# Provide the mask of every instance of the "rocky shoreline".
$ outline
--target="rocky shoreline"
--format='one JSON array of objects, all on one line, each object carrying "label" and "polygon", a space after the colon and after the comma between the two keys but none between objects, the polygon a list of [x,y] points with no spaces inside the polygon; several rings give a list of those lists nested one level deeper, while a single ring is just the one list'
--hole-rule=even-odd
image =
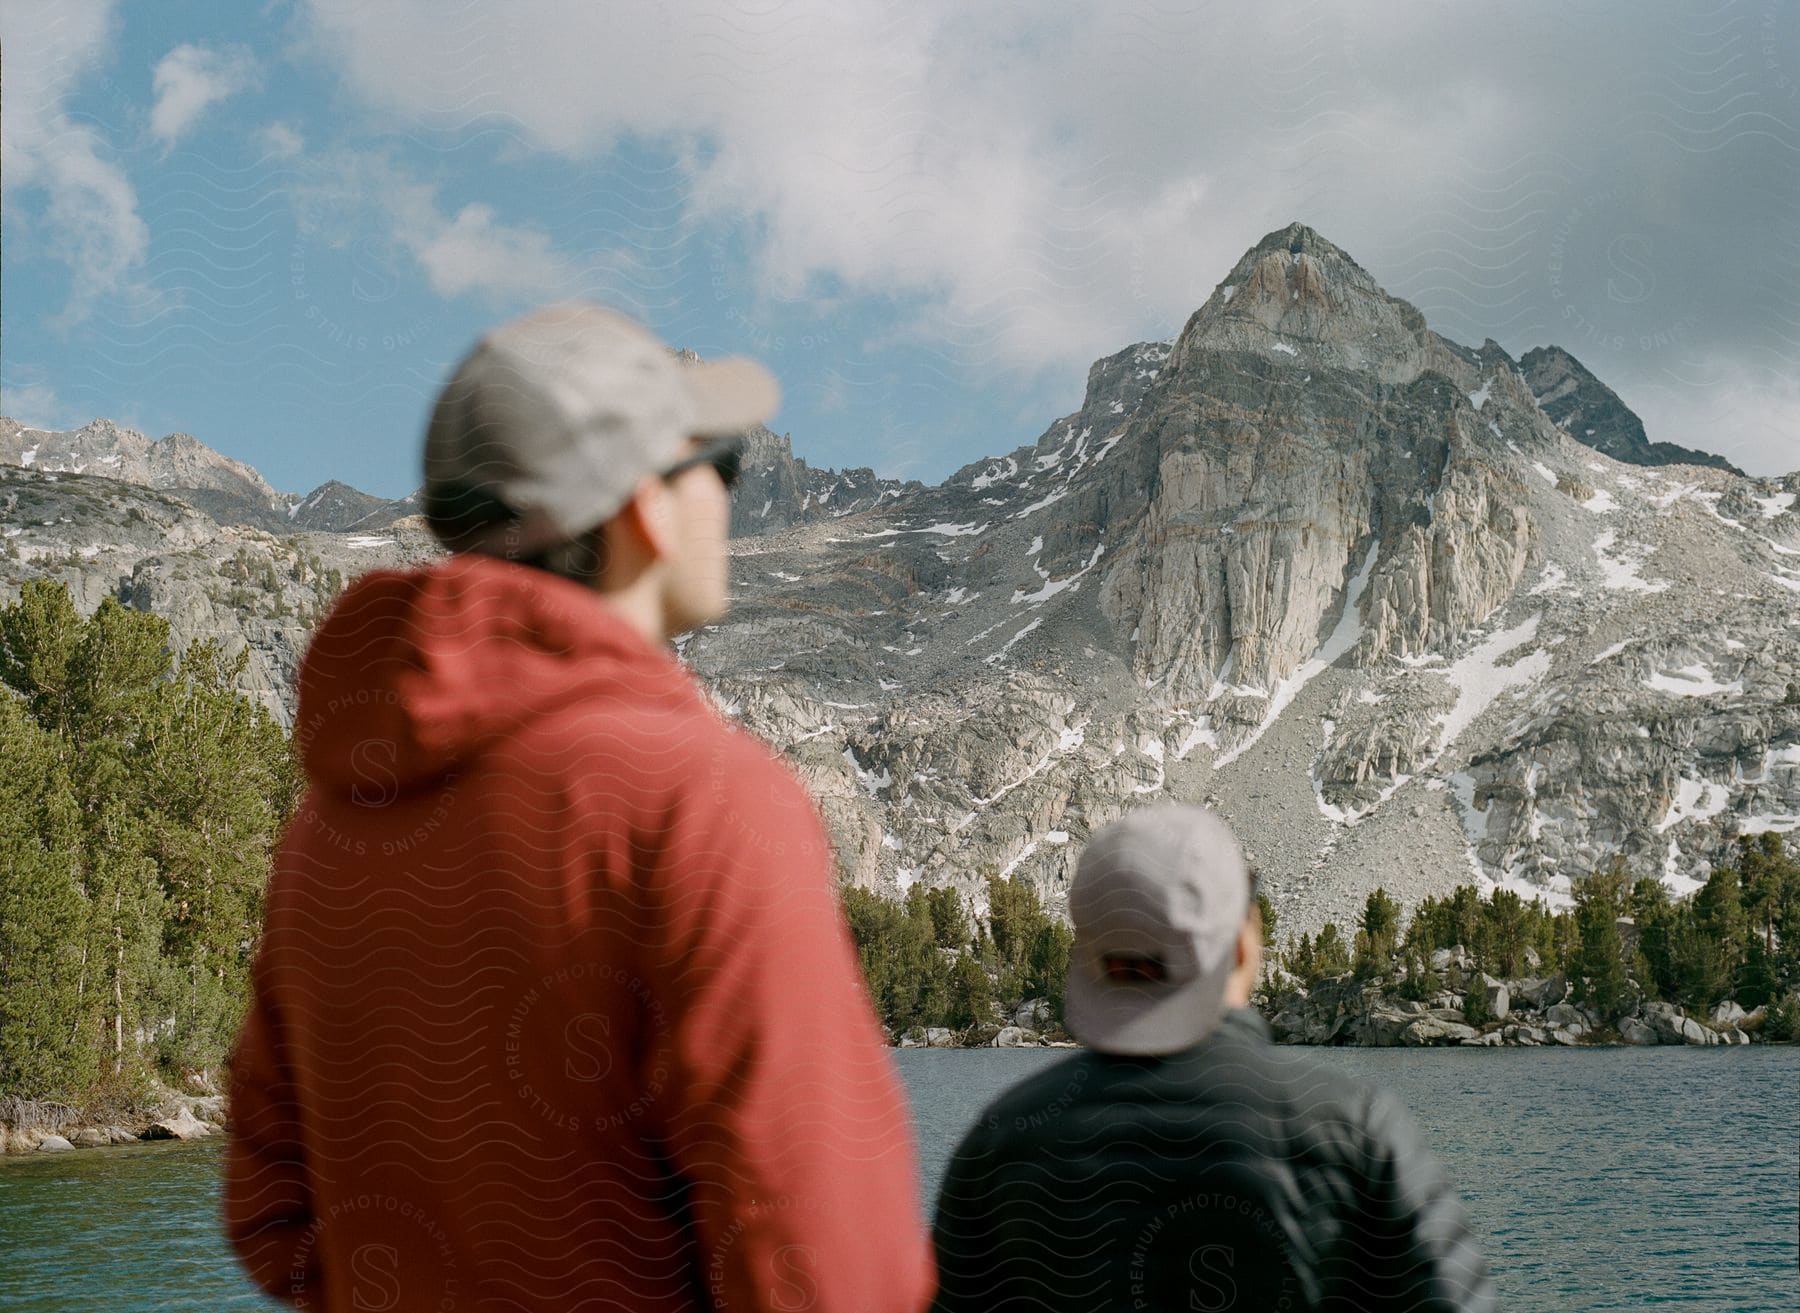
[{"label": "rocky shoreline", "polygon": [[[1265,985],[1251,1000],[1268,1022],[1275,1042],[1293,1045],[1374,1047],[1699,1046],[1783,1042],[1762,1036],[1767,1008],[1746,1010],[1734,1002],[1721,1003],[1705,1016],[1693,1016],[1675,1005],[1656,1001],[1640,1002],[1618,1016],[1604,1017],[1574,1002],[1569,980],[1562,974],[1501,979],[1476,971],[1466,955],[1439,949],[1432,966],[1468,983],[1435,991],[1423,1000],[1401,997],[1393,980],[1365,980],[1348,971],[1304,986],[1290,979]],[[983,1024],[963,1031],[918,1027],[890,1034],[890,1045],[899,1048],[1079,1047],[1055,1021],[1048,1001],[1036,999],[1022,1002],[1003,1024]]]},{"label": "rocky shoreline", "polygon": [[224,1133],[229,1125],[225,1096],[170,1093],[145,1110],[114,1117],[93,1117],[72,1106],[46,1102],[15,1101],[0,1129],[0,1151],[7,1155],[68,1151],[165,1140],[190,1141]]},{"label": "rocky shoreline", "polygon": [[[1262,1007],[1276,1041],[1284,1044],[1351,1045],[1364,1047],[1614,1045],[1747,1045],[1757,1041],[1767,1009],[1745,1010],[1736,1003],[1721,1003],[1705,1018],[1692,1017],[1671,1003],[1641,1002],[1619,1016],[1608,1018],[1572,1002],[1568,981],[1562,975],[1500,979],[1479,973],[1460,992],[1444,989],[1423,1000],[1399,998],[1379,983],[1358,981],[1351,972],[1305,987],[1293,986],[1270,992]],[[1477,995],[1480,1001],[1471,1009],[1470,995]]]},{"label": "rocky shoreline", "polygon": [[[1398,998],[1388,984],[1345,973],[1304,987],[1292,983],[1260,991],[1252,1000],[1267,1019],[1276,1042],[1289,1045],[1374,1047],[1741,1046],[1774,1042],[1760,1035],[1767,1010],[1723,1003],[1702,1019],[1672,1005],[1650,1000],[1609,1021],[1572,1002],[1568,981],[1561,975],[1504,979],[1476,973],[1461,992],[1445,989],[1424,1000]],[[225,1097],[164,1091],[153,1107],[121,1118],[94,1117],[66,1104],[14,1102],[0,1129],[0,1153],[18,1155],[164,1140],[194,1140],[224,1133],[230,1124]],[[895,1048],[1080,1048],[1054,1019],[1050,1003],[1036,998],[1018,1005],[1004,1025],[986,1024],[963,1030],[915,1027],[888,1037]],[[1470,1022],[1469,1000],[1479,989],[1478,1022]]]}]

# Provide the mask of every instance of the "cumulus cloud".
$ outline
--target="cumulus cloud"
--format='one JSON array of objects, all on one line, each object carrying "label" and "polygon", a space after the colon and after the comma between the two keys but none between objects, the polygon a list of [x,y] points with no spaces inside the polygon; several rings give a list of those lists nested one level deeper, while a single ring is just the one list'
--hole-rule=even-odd
[{"label": "cumulus cloud", "polygon": [[443,296],[476,292],[502,297],[527,298],[554,291],[567,277],[566,264],[544,232],[498,222],[491,208],[469,203],[447,222],[433,221],[423,231],[407,229],[410,248],[426,272],[433,289]]},{"label": "cumulus cloud", "polygon": [[112,5],[106,0],[15,0],[0,8],[0,40],[6,51],[5,113],[0,118],[0,148],[7,170],[5,204],[11,216],[32,230],[45,249],[70,266],[70,299],[58,322],[65,327],[84,319],[98,298],[126,287],[148,251],[148,231],[139,213],[136,192],[94,125],[71,118],[65,105],[106,56],[112,21]]},{"label": "cumulus cloud", "polygon": [[165,145],[173,145],[193,127],[203,113],[210,107],[257,84],[257,66],[249,52],[238,48],[218,49],[184,43],[174,48],[157,64],[153,76],[154,102],[150,118],[151,133]]},{"label": "cumulus cloud", "polygon": [[293,159],[301,155],[305,147],[304,137],[294,128],[285,122],[275,122],[264,126],[257,135],[258,142],[267,153],[279,159]]},{"label": "cumulus cloud", "polygon": [[355,249],[369,279],[386,279],[383,269],[406,257],[420,266],[432,290],[441,296],[480,296],[497,301],[517,301],[573,291],[579,280],[573,263],[541,228],[505,222],[489,205],[470,202],[449,213],[436,186],[421,180],[386,154],[349,150],[308,162],[292,193],[302,233],[328,244]]},{"label": "cumulus cloud", "polygon": [[51,386],[41,381],[23,381],[0,384],[0,413],[27,427],[61,430],[76,426],[68,409]]},{"label": "cumulus cloud", "polygon": [[1800,292],[1800,242],[1790,218],[1800,131],[1800,22],[1777,5],[1666,13],[1648,22],[1632,4],[1568,6],[1545,24],[1520,24],[1506,8],[1413,4],[1362,8],[1323,1],[1182,7],[1155,0],[1108,5],[795,0],[618,9],[552,0],[445,10],[424,0],[308,0],[312,34],[358,95],[410,126],[499,128],[571,161],[594,159],[624,139],[659,141],[684,159],[690,217],[740,219],[755,241],[756,276],[771,295],[794,296],[823,285],[888,296],[909,307],[907,329],[965,366],[1064,372],[1136,338],[1171,334],[1252,241],[1296,217],[1315,225],[1454,338],[1493,337],[1513,351],[1569,337],[1569,304],[1637,326],[1645,313],[1621,267],[1654,263],[1665,297],[1683,297],[1686,339],[1732,354],[1775,347],[1791,370],[1797,350],[1778,322]]}]

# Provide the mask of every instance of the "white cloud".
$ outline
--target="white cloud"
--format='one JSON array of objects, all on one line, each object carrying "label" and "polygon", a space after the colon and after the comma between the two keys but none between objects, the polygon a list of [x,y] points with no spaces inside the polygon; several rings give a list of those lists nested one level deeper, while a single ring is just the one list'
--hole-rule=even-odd
[{"label": "white cloud", "polygon": [[156,66],[152,80],[155,99],[150,118],[151,133],[167,146],[179,140],[209,107],[254,86],[258,76],[255,60],[243,49],[216,49],[185,43],[172,49]]},{"label": "white cloud", "polygon": [[304,138],[295,128],[284,122],[275,122],[265,126],[257,135],[258,142],[269,155],[279,159],[295,159],[303,153],[305,146]]},{"label": "white cloud", "polygon": [[42,382],[8,383],[0,387],[0,413],[28,427],[61,430],[74,426],[70,420],[68,410],[51,386]]},{"label": "white cloud", "polygon": [[[1772,129],[1739,128],[1740,72],[1764,65],[1756,6],[1733,6],[1720,27],[1683,14],[1643,23],[1629,6],[1581,10],[1555,25],[1517,25],[1504,9],[1426,4],[1361,8],[1318,0],[1245,6],[1005,0],[973,7],[946,0],[789,0],[622,7],[542,0],[447,10],[427,0],[307,0],[311,33],[358,96],[412,128],[510,132],[526,146],[583,162],[630,138],[672,146],[683,157],[688,217],[739,221],[754,238],[759,291],[786,298],[827,289],[887,296],[912,309],[905,328],[966,367],[1066,373],[1134,339],[1172,334],[1253,241],[1297,218],[1316,226],[1447,333],[1474,343],[1491,334],[1515,351],[1568,336],[1552,309],[1550,235],[1570,214],[1595,216],[1588,194],[1624,177],[1633,211],[1658,209],[1670,230],[1718,231],[1721,214],[1784,248],[1771,186],[1745,204],[1748,141],[1780,141]],[[1722,294],[1717,323],[1695,328],[1722,338],[1752,310]],[[1633,221],[1601,214],[1587,221],[1601,251]],[[1567,77],[1565,55],[1583,49],[1581,77]],[[1781,328],[1766,317],[1751,328],[1767,342]]]},{"label": "white cloud", "polygon": [[402,237],[425,270],[434,290],[445,297],[475,292],[497,297],[530,298],[555,292],[568,278],[567,266],[543,231],[497,222],[489,206],[469,203],[447,222],[435,214],[422,229],[403,229]]},{"label": "white cloud", "polygon": [[471,202],[448,214],[434,186],[418,179],[389,156],[366,152],[347,152],[308,162],[293,195],[302,233],[309,237],[337,247],[355,246],[373,274],[391,278],[407,256],[422,269],[432,290],[441,296],[479,295],[497,300],[530,300],[557,294],[577,295],[581,289],[573,261],[540,228],[501,221],[490,206]]},{"label": "white cloud", "polygon": [[5,207],[71,270],[70,299],[59,321],[67,326],[85,317],[99,297],[123,288],[148,251],[149,233],[139,214],[136,192],[95,128],[68,116],[65,103],[106,56],[113,6],[105,0],[11,0],[0,9],[0,41],[5,47],[5,113],[0,118],[0,149],[6,169]]}]

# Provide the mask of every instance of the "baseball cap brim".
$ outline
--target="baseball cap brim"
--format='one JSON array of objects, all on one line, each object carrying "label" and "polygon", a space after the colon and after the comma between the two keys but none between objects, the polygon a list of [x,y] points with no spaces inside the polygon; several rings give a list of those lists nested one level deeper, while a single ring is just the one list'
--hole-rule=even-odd
[{"label": "baseball cap brim", "polygon": [[699,437],[721,437],[737,435],[769,420],[780,406],[780,388],[772,374],[757,362],[745,357],[729,357],[689,364],[683,372],[693,407],[692,433]]}]

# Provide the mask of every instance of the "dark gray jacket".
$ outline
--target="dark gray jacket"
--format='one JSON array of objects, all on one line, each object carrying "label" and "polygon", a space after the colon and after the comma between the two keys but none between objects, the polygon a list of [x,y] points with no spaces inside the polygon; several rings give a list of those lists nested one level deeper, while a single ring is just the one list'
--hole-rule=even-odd
[{"label": "dark gray jacket", "polygon": [[1002,1310],[1167,1310],[1415,1310],[1419,1313],[1492,1313],[1493,1289],[1462,1205],[1398,1100],[1332,1069],[1311,1054],[1270,1043],[1265,1022],[1251,1009],[1238,1009],[1202,1043],[1178,1055],[1148,1060],[1084,1052],[1019,1084],[993,1103],[956,1151],[941,1188],[935,1230],[942,1313],[998,1313]]}]

